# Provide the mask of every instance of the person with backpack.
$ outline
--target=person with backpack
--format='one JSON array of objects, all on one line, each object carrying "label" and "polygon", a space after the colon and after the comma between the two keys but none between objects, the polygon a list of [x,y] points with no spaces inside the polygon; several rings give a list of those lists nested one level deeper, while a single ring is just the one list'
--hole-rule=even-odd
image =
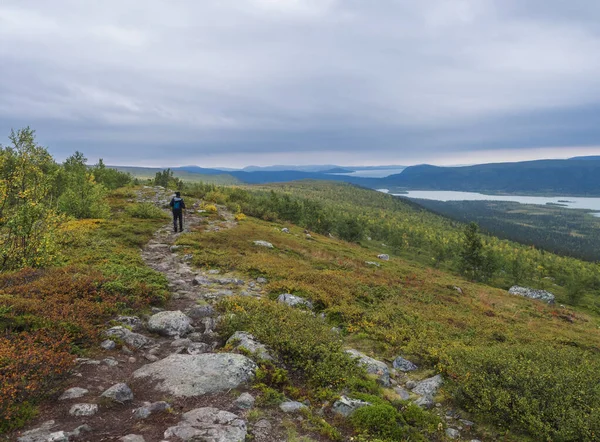
[{"label": "person with backpack", "polygon": [[178,232],[177,228],[177,224],[179,221],[179,232],[183,232],[183,211],[186,207],[183,198],[181,198],[180,192],[176,192],[175,195],[170,202],[170,206],[172,209],[173,216],[174,232],[176,233]]}]

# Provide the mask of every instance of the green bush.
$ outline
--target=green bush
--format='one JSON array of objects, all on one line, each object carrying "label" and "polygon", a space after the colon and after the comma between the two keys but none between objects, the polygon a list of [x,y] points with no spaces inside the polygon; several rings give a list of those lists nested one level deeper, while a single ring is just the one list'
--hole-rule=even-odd
[{"label": "green bush", "polygon": [[475,348],[456,350],[445,358],[442,364],[448,378],[455,380],[449,387],[458,403],[467,410],[478,414],[503,427],[508,427],[528,433],[539,440],[566,441],[596,441],[600,435],[600,359],[597,355],[573,348],[554,348],[530,346],[515,347],[500,345],[495,347]]},{"label": "green bush", "polygon": [[401,440],[403,436],[402,428],[400,424],[399,413],[393,406],[386,404],[378,404],[361,408],[355,411],[349,418],[351,423],[356,431],[362,434],[366,434],[390,440]]},{"label": "green bush", "polygon": [[166,213],[152,203],[137,203],[127,207],[126,212],[129,215],[135,218],[146,219],[157,219],[166,218]]}]

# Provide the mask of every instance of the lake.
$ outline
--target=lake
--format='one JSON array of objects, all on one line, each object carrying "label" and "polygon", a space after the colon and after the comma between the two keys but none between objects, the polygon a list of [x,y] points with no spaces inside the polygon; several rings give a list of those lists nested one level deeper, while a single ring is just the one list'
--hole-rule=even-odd
[{"label": "lake", "polygon": [[[597,211],[594,216],[600,217],[600,198],[596,197],[577,197],[555,196],[546,197],[542,196],[497,195],[489,195],[473,192],[449,191],[425,191],[415,190],[400,194],[393,194],[396,196],[401,196],[411,198],[444,201],[507,201],[516,202],[524,204],[545,205],[549,203],[559,205],[566,208],[577,209],[587,209]],[[377,189],[385,193],[389,193],[389,189]]]}]

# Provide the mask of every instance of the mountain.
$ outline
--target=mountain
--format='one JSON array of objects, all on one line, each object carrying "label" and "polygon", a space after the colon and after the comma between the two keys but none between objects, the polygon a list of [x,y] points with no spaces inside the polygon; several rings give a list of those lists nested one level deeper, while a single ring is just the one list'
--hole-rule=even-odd
[{"label": "mountain", "polygon": [[582,156],[569,158],[569,160],[600,160],[600,155],[596,155],[598,156]]},{"label": "mountain", "polygon": [[414,189],[419,189],[491,192],[506,192],[511,193],[518,192],[581,195],[600,195],[600,161],[593,161],[578,159],[568,160],[542,160],[512,163],[500,163],[458,167],[441,167],[429,165],[412,166],[407,168],[400,174],[392,175],[380,180],[378,186],[393,186]]}]

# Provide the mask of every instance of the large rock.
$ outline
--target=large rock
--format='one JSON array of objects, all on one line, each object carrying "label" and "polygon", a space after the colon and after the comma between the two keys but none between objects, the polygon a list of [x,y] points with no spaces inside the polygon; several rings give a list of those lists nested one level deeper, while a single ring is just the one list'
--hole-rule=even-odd
[{"label": "large rock", "polygon": [[135,378],[150,377],[158,381],[155,385],[155,389],[182,397],[189,397],[230,390],[248,382],[253,378],[257,367],[253,361],[242,355],[227,353],[190,355],[175,354],[154,363],[146,365],[137,370],[133,374]]},{"label": "large rock", "polygon": [[428,396],[433,397],[437,392],[439,388],[442,384],[443,380],[441,375],[436,375],[436,376],[429,378],[423,380],[417,383],[417,384],[412,390],[413,393],[423,396]]},{"label": "large rock", "polygon": [[350,349],[345,352],[349,354],[354,358],[357,359],[357,363],[361,366],[365,368],[368,373],[377,376],[378,382],[385,387],[389,387],[391,385],[390,378],[390,373],[388,368],[385,363],[372,358],[354,349]]},{"label": "large rock", "polygon": [[352,399],[346,396],[341,396],[340,399],[335,402],[332,407],[332,411],[345,417],[349,416],[355,411],[360,408],[371,405],[369,402],[367,402],[355,399]]},{"label": "large rock", "polygon": [[102,397],[108,398],[113,400],[117,402],[125,402],[133,400],[133,393],[127,385],[123,383],[119,383],[114,385],[102,393]]},{"label": "large rock", "polygon": [[310,309],[313,309],[313,304],[309,301],[301,297],[287,293],[281,294],[278,298],[278,302],[284,303],[292,307],[306,307]]},{"label": "large rock", "polygon": [[172,337],[184,335],[190,331],[191,325],[191,319],[180,311],[163,311],[151,316],[148,322],[148,329],[153,332],[157,333],[164,336]]},{"label": "large rock", "polygon": [[166,439],[174,437],[178,438],[184,441],[194,440],[212,442],[244,442],[247,434],[246,423],[235,414],[212,407],[205,407],[192,410],[182,415],[183,420],[176,426],[168,428],[163,435]]},{"label": "large rock", "polygon": [[398,356],[393,362],[393,368],[405,372],[417,370],[418,368],[415,364],[410,361]]},{"label": "large rock", "polygon": [[509,294],[517,295],[545,302],[549,304],[554,304],[555,300],[555,296],[551,293],[547,291],[543,290],[538,290],[525,287],[517,286],[515,285],[509,289]]},{"label": "large rock", "polygon": [[231,346],[236,349],[240,349],[244,350],[257,357],[261,359],[268,360],[273,360],[265,345],[257,341],[255,337],[251,334],[246,332],[241,331],[237,331],[228,339],[227,344]]},{"label": "large rock", "polygon": [[153,344],[153,340],[143,335],[133,332],[126,328],[122,326],[117,326],[107,330],[104,334],[108,337],[115,338],[119,339],[129,346],[138,349]]}]

